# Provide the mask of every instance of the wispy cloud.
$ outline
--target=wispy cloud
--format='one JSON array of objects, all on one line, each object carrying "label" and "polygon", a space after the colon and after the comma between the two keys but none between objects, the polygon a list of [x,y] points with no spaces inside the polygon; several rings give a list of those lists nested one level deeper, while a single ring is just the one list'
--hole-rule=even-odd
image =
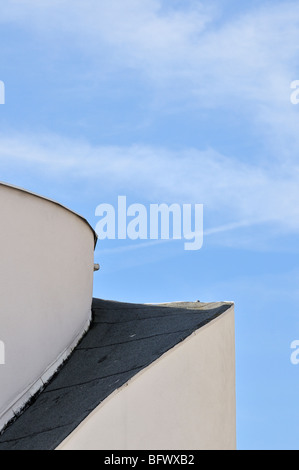
[{"label": "wispy cloud", "polygon": [[90,72],[94,77],[113,77],[125,70],[132,69],[136,81],[138,77],[155,89],[155,106],[168,108],[170,102],[179,102],[199,109],[225,107],[232,113],[249,118],[256,129],[270,144],[275,142],[271,150],[284,157],[292,153],[299,143],[298,132],[299,114],[290,104],[290,82],[297,78],[299,54],[298,43],[299,3],[294,1],[269,2],[253,9],[246,5],[241,13],[232,17],[226,14],[220,2],[198,2],[186,0],[183,4],[176,4],[174,8],[162,0],[111,0],[107,2],[95,0],[55,0],[39,2],[32,0],[9,0],[2,5],[0,22],[14,23],[36,35],[45,48],[53,49],[56,43],[56,54],[67,55],[70,48],[88,60]]},{"label": "wispy cloud", "polygon": [[[0,22],[18,23],[23,29],[29,29],[44,38],[59,43],[62,33],[65,42],[82,54],[86,53],[100,70],[98,59],[105,56],[116,67],[134,68],[155,81],[165,80],[169,86],[172,79],[182,79],[188,86],[189,92],[197,94],[208,104],[223,102],[238,94],[242,95],[244,101],[260,100],[262,102],[284,100],[281,78],[290,71],[294,71],[293,61],[298,57],[297,39],[299,18],[299,6],[297,2],[278,2],[247,11],[245,6],[243,13],[235,17],[227,17],[217,2],[196,2],[187,0],[182,7],[177,6],[165,8],[166,2],[162,0],[111,0],[107,2],[95,0],[54,0],[37,3],[33,0],[8,0],[2,7]],[[272,94],[280,88],[279,96]],[[207,89],[212,93],[206,96]]]},{"label": "wispy cloud", "polygon": [[86,142],[74,141],[60,138],[56,136],[26,137],[19,135],[8,137],[2,136],[0,140],[0,160],[4,173],[16,168],[20,171],[30,165],[39,176],[40,181],[55,181],[57,175],[64,180],[65,186],[72,193],[76,192],[76,183],[81,182],[88,186],[88,192],[94,196],[100,194],[108,202],[117,195],[126,194],[138,201],[159,202],[189,202],[206,204],[205,211],[215,226],[219,226],[218,231],[251,226],[255,224],[274,224],[282,233],[297,233],[299,229],[299,168],[294,167],[293,163],[286,164],[283,168],[276,165],[266,165],[245,163],[218,153],[211,148],[204,151],[188,149],[178,152],[172,152],[166,149],[147,146],[115,147],[92,146]]},{"label": "wispy cloud", "polygon": [[[145,242],[133,243],[129,245],[122,246],[114,248],[99,249],[99,251],[102,255],[105,254],[115,254],[133,251],[142,249],[146,249],[150,247],[154,247],[158,245],[163,245],[171,243],[174,244],[179,242],[171,238],[167,240],[154,240]],[[211,228],[205,230],[203,234],[205,238],[209,236],[217,234],[221,234],[225,232],[230,232],[236,230],[240,228],[250,227],[261,224],[265,221],[241,221],[233,223],[219,226]]]},{"label": "wispy cloud", "polygon": [[[103,146],[63,138],[58,135],[1,135],[0,158],[4,175],[15,173],[23,168],[39,174],[40,179],[57,180],[57,175],[63,178],[70,191],[74,191],[74,182],[85,181],[90,193],[98,193],[100,186],[102,197],[112,197],[116,194],[127,194],[153,202],[195,202],[204,204],[211,220],[211,227],[219,227],[246,221],[249,227],[257,223],[273,224],[280,233],[297,233],[299,229],[299,168],[297,160],[299,114],[298,108],[290,104],[290,82],[296,78],[299,55],[298,40],[299,2],[272,2],[258,8],[244,7],[243,12],[233,17],[225,15],[220,2],[179,2],[174,9],[163,0],[111,0],[107,2],[95,0],[54,0],[37,3],[33,0],[8,0],[2,7],[0,22],[17,25],[37,36],[45,48],[57,47],[58,54],[66,55],[70,49],[87,58],[91,73],[96,77],[119,75],[120,82],[124,70],[131,69],[134,73],[134,83],[138,78],[155,90],[152,94],[145,91],[159,109],[174,100],[192,108],[191,120],[196,119],[196,112],[204,109],[217,114],[220,108],[229,114],[234,113],[244,125],[250,121],[267,149],[262,157],[243,155],[242,142],[238,143],[235,157],[217,151],[217,135],[211,148],[172,150],[151,145]],[[63,46],[60,52],[59,45],[63,38]]]},{"label": "wispy cloud", "polygon": [[124,67],[130,66],[144,71],[153,78],[158,78],[164,75],[168,83],[171,76],[193,80],[195,88],[201,89],[201,85],[210,86],[214,91],[212,98],[220,94],[224,97],[223,88],[230,93],[238,89],[245,95],[244,99],[261,99],[261,83],[266,76],[272,81],[264,84],[264,89],[270,89],[276,79],[274,72],[283,72],[283,68],[293,68],[291,62],[298,56],[297,37],[299,18],[299,4],[293,1],[287,2],[283,1],[265,5],[248,11],[245,6],[243,13],[235,17],[226,16],[217,2],[197,2],[186,0],[183,6],[176,5],[165,8],[166,2],[162,0],[111,0],[107,2],[95,0],[54,0],[37,3],[33,0],[8,0],[2,7],[0,22],[18,23],[23,29],[30,29],[45,37],[50,36],[52,40],[59,42],[61,32],[65,34],[64,39],[70,39],[74,48],[81,47],[81,51],[95,58],[105,55],[117,66]]}]

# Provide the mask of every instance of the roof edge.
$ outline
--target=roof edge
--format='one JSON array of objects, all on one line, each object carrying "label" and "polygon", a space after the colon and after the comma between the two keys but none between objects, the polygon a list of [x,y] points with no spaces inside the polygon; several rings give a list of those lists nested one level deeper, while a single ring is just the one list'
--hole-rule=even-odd
[{"label": "roof edge", "polygon": [[98,239],[98,235],[88,221],[83,216],[64,205],[50,198],[41,195],[21,187],[0,181],[0,186],[1,186],[19,191],[24,193],[51,203],[67,211],[81,219],[84,223],[88,225],[92,232],[94,237],[94,248],[96,248],[97,243]]}]

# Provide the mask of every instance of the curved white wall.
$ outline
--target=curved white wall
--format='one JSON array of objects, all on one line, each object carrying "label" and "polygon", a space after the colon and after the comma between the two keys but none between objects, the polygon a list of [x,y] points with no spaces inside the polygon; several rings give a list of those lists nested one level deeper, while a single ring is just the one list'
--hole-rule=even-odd
[{"label": "curved white wall", "polygon": [[91,317],[95,234],[86,221],[76,214],[56,203],[11,186],[0,184],[0,218],[1,222],[0,239],[0,340],[5,345],[5,365],[0,365],[0,430],[26,402],[50,377],[71,351],[88,327]]},{"label": "curved white wall", "polygon": [[109,397],[90,414],[58,448],[58,450],[191,450],[236,450],[236,406],[235,383],[235,344],[234,307],[232,306],[227,312],[198,330],[137,375]]}]

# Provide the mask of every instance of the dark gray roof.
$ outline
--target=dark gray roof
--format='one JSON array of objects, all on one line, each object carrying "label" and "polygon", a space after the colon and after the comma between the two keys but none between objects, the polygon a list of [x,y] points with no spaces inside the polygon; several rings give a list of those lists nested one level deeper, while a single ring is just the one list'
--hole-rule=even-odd
[{"label": "dark gray roof", "polygon": [[180,303],[156,305],[130,304],[94,299],[93,304],[93,321],[89,331],[74,351],[70,358],[55,377],[20,417],[8,427],[0,438],[0,450],[48,450],[55,449],[102,401],[131,378],[195,331],[220,315],[233,305],[229,303],[204,304],[200,303]]}]

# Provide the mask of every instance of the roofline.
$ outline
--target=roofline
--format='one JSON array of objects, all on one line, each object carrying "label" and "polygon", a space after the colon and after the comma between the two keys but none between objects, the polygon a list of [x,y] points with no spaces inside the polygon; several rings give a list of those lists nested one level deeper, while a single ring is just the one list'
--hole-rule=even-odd
[{"label": "roofline", "polygon": [[60,203],[54,200],[38,194],[20,187],[7,183],[0,181],[0,186],[6,187],[12,189],[25,193],[51,203],[67,211],[81,219],[88,226],[92,232],[94,237],[94,248],[96,248],[97,243],[98,239],[98,235],[89,223],[84,217]]}]

